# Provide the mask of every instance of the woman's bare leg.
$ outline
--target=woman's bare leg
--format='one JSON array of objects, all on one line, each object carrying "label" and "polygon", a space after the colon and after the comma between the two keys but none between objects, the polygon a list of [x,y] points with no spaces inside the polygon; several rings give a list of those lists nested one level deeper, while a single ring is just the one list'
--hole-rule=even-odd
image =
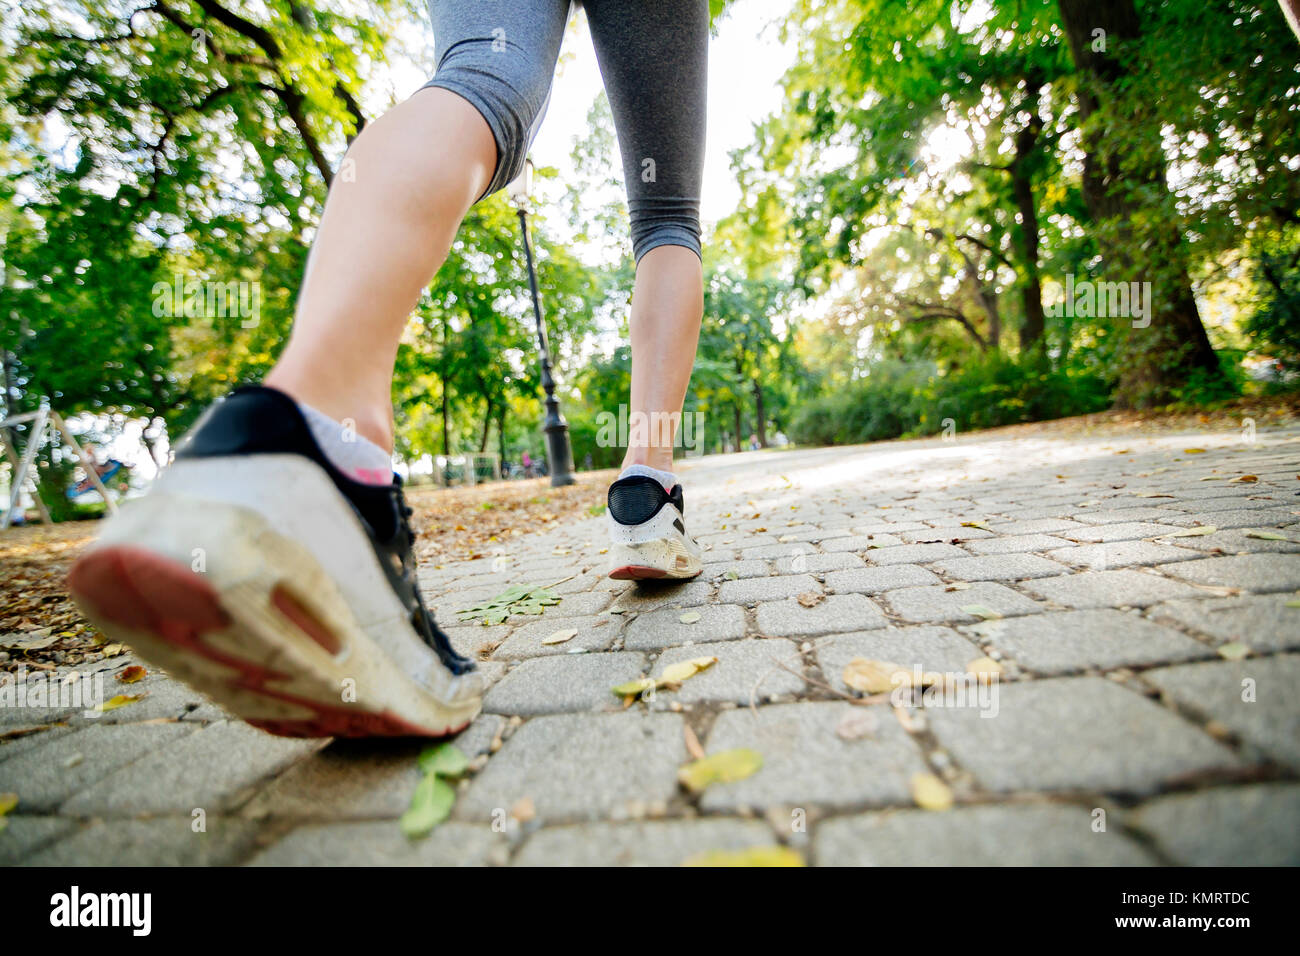
[{"label": "woman's bare leg", "polygon": [[678,422],[694,363],[703,309],[702,268],[700,258],[691,250],[679,245],[661,245],[645,253],[638,265],[630,315],[630,334],[632,357],[630,422],[647,421],[645,444],[639,442],[636,428],[629,428],[629,444],[622,467],[639,464],[670,472],[673,466],[674,427]]},{"label": "woman's bare leg", "polygon": [[299,296],[292,336],[266,383],[340,421],[351,420],[360,435],[391,451],[393,440],[391,392],[394,363],[401,334],[420,295],[444,260],[465,213],[489,185],[496,162],[496,147],[491,131],[480,113],[463,98],[442,88],[425,88],[364,129],[348,151],[348,173],[334,179]]}]

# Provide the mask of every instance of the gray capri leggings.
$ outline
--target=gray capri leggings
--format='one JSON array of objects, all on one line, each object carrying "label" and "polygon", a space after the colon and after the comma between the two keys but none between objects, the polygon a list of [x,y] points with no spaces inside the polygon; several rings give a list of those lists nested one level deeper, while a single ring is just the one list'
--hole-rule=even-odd
[{"label": "gray capri leggings", "polygon": [[[649,250],[662,245],[680,245],[701,254],[699,212],[705,133],[708,20],[708,0],[584,0],[591,34],[615,122],[627,187],[634,257],[638,261]],[[437,60],[436,73],[427,85],[453,91],[475,106],[487,121],[497,146],[497,167],[484,197],[500,189],[518,175],[544,115],[570,8],[570,0],[430,0]]]}]

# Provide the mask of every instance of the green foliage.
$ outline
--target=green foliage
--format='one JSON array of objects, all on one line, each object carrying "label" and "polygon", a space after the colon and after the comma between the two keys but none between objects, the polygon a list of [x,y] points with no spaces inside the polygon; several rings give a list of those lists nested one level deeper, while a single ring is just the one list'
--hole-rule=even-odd
[{"label": "green foliage", "polygon": [[791,425],[791,437],[800,444],[845,444],[938,433],[947,428],[962,431],[1096,412],[1108,406],[1109,383],[1093,372],[1081,369],[1050,370],[1040,363],[995,355],[977,359],[941,375],[933,364],[885,362],[874,365],[869,376],[802,406]]}]

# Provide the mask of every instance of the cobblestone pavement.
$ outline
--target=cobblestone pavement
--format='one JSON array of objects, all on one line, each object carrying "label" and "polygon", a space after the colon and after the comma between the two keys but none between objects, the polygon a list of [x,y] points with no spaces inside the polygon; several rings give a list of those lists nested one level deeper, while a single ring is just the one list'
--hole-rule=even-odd
[{"label": "cobblestone pavement", "polygon": [[[540,617],[511,617],[503,625],[449,628],[465,653],[495,647],[483,666],[493,683],[482,715],[457,741],[474,762],[451,818],[424,840],[408,841],[396,825],[419,779],[417,742],[288,741],[256,733],[161,674],[146,678],[144,700],[89,721],[78,712],[0,708],[0,730],[62,722],[0,743],[0,788],[21,798],[0,838],[0,862],[42,864],[244,863],[675,864],[700,852],[785,844],[813,864],[1298,864],[1300,856],[1300,468],[1300,429],[1094,438],[984,436],[700,459],[685,468],[689,523],[707,550],[704,576],[684,586],[635,587],[600,577],[603,518],[584,520],[475,561],[423,571],[423,582],[441,621],[515,583],[556,584],[562,600]],[[957,674],[985,656],[1002,664],[995,695],[973,706],[854,704],[843,680],[844,665],[859,657]],[[754,776],[689,796],[677,786],[677,769],[688,760],[687,727],[709,753],[740,746],[760,751],[764,764]],[[625,710],[610,688],[703,654],[719,658],[714,668]],[[944,779],[957,801],[948,811],[920,809],[912,798],[915,775]],[[564,645],[541,640],[567,627],[579,633]]]}]

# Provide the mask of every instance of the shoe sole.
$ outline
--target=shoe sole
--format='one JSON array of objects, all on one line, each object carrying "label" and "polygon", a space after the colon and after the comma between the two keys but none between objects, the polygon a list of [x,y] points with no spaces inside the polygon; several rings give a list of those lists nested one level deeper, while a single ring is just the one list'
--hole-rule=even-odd
[{"label": "shoe sole", "polygon": [[[479,697],[445,704],[411,680],[364,633],[324,571],[304,549],[266,529],[241,535],[257,517],[244,510],[205,503],[205,517],[224,510],[224,517],[203,540],[227,542],[237,574],[200,573],[157,549],[126,542],[97,546],[77,561],[69,576],[70,591],[88,618],[111,640],[130,645],[141,657],[201,692],[246,722],[281,737],[447,736],[461,731],[479,712]],[[168,510],[154,498],[131,504],[137,521],[145,510]],[[344,698],[351,681],[351,699]]]},{"label": "shoe sole", "polygon": [[631,545],[621,544],[611,546],[611,568],[608,573],[609,578],[617,580],[650,580],[661,579],[688,580],[699,576],[702,572],[702,566],[699,560],[688,552],[678,542],[665,538]]}]

